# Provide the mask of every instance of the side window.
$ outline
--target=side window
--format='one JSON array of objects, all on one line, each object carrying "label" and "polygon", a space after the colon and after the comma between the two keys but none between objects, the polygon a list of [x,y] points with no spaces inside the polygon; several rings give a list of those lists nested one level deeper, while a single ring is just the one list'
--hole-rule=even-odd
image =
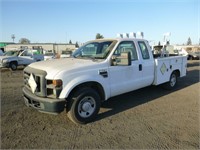
[{"label": "side window", "polygon": [[23,56],[27,56],[27,51],[25,51],[20,55]]},{"label": "side window", "polygon": [[114,55],[120,56],[119,55],[123,52],[130,52],[131,56],[131,60],[138,60],[138,58],[135,46],[133,42],[131,41],[124,41],[120,43],[116,49],[114,53]]},{"label": "side window", "polygon": [[150,58],[149,54],[148,49],[144,41],[140,41],[138,42],[140,49],[143,59],[149,59]]},{"label": "side window", "polygon": [[31,51],[24,51],[21,56],[32,56]]}]

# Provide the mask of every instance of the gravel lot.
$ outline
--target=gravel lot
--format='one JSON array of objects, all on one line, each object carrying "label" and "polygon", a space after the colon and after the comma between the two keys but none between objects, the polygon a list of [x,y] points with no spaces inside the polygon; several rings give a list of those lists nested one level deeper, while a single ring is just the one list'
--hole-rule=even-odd
[{"label": "gravel lot", "polygon": [[159,87],[152,86],[135,91],[115,97],[104,103],[96,120],[93,122],[86,125],[76,125],[69,120],[65,112],[58,115],[52,115],[39,112],[24,105],[21,89],[23,85],[23,68],[13,72],[8,69],[0,69],[1,83],[1,148],[4,149],[93,149],[97,148],[104,149],[185,149],[200,149],[200,119],[199,115],[200,85],[199,81],[200,61],[188,61],[187,76],[180,79],[177,88],[173,91],[167,91],[158,86]]}]

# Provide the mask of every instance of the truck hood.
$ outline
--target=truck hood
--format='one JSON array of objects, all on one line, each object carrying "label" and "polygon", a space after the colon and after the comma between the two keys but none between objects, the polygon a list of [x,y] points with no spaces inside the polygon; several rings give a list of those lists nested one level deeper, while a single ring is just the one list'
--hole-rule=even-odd
[{"label": "truck hood", "polygon": [[63,58],[59,59],[56,59],[44,61],[36,62],[29,65],[29,67],[31,67],[37,69],[42,70],[47,72],[47,78],[53,78],[59,73],[62,71],[70,73],[73,73],[75,71],[79,71],[88,67],[93,66],[99,64],[98,61],[94,61],[89,59],[85,59],[69,58]]}]

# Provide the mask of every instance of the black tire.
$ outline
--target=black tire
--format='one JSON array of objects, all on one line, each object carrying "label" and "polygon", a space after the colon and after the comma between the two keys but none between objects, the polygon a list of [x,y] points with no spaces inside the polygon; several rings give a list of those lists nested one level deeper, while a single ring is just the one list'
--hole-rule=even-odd
[{"label": "black tire", "polygon": [[191,56],[190,55],[189,60],[193,60],[193,57]]},{"label": "black tire", "polygon": [[14,71],[17,70],[17,63],[15,62],[10,62],[9,66],[13,72]]},{"label": "black tire", "polygon": [[175,88],[177,84],[177,73],[176,72],[172,72],[172,74],[171,74],[169,82],[168,82],[164,84],[163,83],[163,88],[169,90],[171,90]]},{"label": "black tire", "polygon": [[93,89],[88,87],[84,87],[78,90],[72,95],[67,104],[68,117],[75,123],[78,124],[85,124],[92,121],[95,118],[99,111],[101,103],[99,94]]}]

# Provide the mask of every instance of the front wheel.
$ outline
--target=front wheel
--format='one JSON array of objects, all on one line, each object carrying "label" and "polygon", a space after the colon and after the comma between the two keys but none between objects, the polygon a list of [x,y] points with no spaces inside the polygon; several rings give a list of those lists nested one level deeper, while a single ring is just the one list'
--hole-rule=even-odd
[{"label": "front wheel", "polygon": [[81,124],[85,124],[92,121],[98,113],[99,111],[101,102],[100,101],[100,97],[98,93],[93,89],[91,88],[85,87],[78,90],[73,94],[69,100],[68,105],[68,116],[74,123]]},{"label": "front wheel", "polygon": [[163,85],[163,89],[164,88],[168,90],[172,90],[177,84],[177,73],[176,72],[172,72],[172,74],[171,74],[169,82],[168,82]]},{"label": "front wheel", "polygon": [[17,63],[15,62],[11,62],[9,66],[13,72],[14,71],[17,70]]}]

